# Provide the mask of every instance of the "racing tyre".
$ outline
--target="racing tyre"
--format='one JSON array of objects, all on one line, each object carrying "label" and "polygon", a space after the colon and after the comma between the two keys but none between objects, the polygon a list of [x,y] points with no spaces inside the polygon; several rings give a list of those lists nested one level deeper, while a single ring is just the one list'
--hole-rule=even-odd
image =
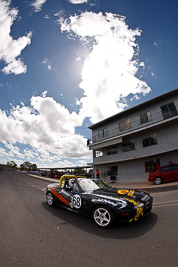
[{"label": "racing tyre", "polygon": [[54,197],[52,193],[50,192],[48,192],[46,196],[46,200],[48,205],[50,206],[54,206]]},{"label": "racing tyre", "polygon": [[111,226],[114,222],[114,215],[112,211],[107,207],[102,206],[98,206],[94,209],[93,213],[93,217],[94,221],[99,227],[103,228],[107,228]]},{"label": "racing tyre", "polygon": [[162,179],[160,177],[156,177],[154,181],[155,184],[158,185],[162,183]]}]

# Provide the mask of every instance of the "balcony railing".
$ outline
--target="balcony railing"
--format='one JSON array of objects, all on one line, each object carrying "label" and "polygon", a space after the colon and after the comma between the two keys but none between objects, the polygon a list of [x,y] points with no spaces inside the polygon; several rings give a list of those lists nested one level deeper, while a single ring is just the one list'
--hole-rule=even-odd
[{"label": "balcony railing", "polygon": [[98,134],[87,140],[87,146],[89,146],[93,144],[94,143],[98,142],[114,137],[122,135],[126,133],[132,132],[138,129],[138,130],[142,128],[156,124],[162,121],[166,121],[173,117],[178,116],[178,106],[176,106],[176,110],[172,115],[171,113],[163,116],[162,112],[161,111],[150,115],[151,116],[148,116],[143,119],[143,116],[141,119],[139,118],[133,121],[131,121],[127,124],[123,125],[119,127],[119,123],[118,122],[118,127],[108,130],[107,132],[105,131],[104,135]]}]

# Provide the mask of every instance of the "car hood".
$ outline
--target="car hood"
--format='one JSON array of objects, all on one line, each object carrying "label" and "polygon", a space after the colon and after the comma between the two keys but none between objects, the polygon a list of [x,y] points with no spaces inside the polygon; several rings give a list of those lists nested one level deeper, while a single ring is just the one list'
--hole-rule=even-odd
[{"label": "car hood", "polygon": [[99,197],[103,197],[110,198],[110,197],[120,200],[122,198],[129,201],[130,200],[138,201],[141,202],[145,200],[145,196],[150,196],[150,194],[144,191],[141,191],[133,189],[98,189],[93,191],[92,194],[97,196]]}]

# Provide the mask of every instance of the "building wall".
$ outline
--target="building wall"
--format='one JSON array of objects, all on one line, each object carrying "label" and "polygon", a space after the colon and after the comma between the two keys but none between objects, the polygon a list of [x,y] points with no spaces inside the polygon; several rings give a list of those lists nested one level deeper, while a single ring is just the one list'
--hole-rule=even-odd
[{"label": "building wall", "polygon": [[[95,157],[95,149],[93,155],[93,160],[94,170],[99,169],[101,175],[101,179],[108,182],[110,181],[110,175],[107,175],[108,166],[117,166],[118,170],[116,177],[116,181],[120,182],[127,181],[146,181],[148,177],[148,174],[145,170],[145,162],[159,159],[161,165],[168,164],[169,160],[178,163],[178,115],[164,120],[162,115],[160,106],[173,102],[176,106],[178,111],[178,91],[175,92],[177,93],[172,96],[161,98],[158,97],[156,101],[149,102],[144,105],[138,106],[130,111],[124,112],[113,118],[112,117],[104,123],[103,122],[92,129],[93,141],[99,143],[111,136],[121,136],[121,142],[112,147],[117,147],[117,154],[107,156],[107,150],[111,148],[106,145],[99,149],[104,155],[101,157]],[[153,120],[144,124],[140,124],[138,120],[138,114],[150,111],[152,116]],[[142,140],[151,135],[155,135],[158,144],[146,147],[143,147]],[[131,119],[132,128],[125,131],[119,131],[119,122],[129,118]],[[126,141],[133,140],[135,144],[135,150],[124,152],[122,152],[122,144]],[[108,128],[109,135],[102,138],[98,138],[98,131],[105,128]]]},{"label": "building wall", "polygon": [[[178,120],[177,123],[172,125],[169,125],[169,127],[164,127],[155,129],[152,131],[147,132],[149,133],[143,133],[134,137],[131,137],[131,140],[134,140],[135,144],[135,150],[130,151],[126,152],[122,152],[122,143],[116,146],[117,150],[117,154],[111,155],[108,156],[107,153],[108,147],[102,149],[103,155],[102,157],[94,157],[93,160],[93,164],[106,163],[118,161],[123,161],[130,160],[134,158],[140,158],[157,154],[164,153],[175,150],[175,148],[178,148]],[[147,147],[143,147],[142,142],[146,137],[152,135],[152,134],[156,136],[157,141],[156,145],[149,146]]]},{"label": "building wall", "polygon": [[106,182],[110,182],[110,176],[108,176],[102,175],[106,173],[107,169],[107,167],[115,165],[118,166],[118,175],[116,175],[116,182],[132,182],[147,181],[148,179],[148,172],[145,172],[145,162],[147,161],[160,159],[160,161],[161,165],[165,165],[169,163],[169,160],[172,160],[172,162],[178,162],[178,150],[174,150],[176,151],[169,152],[156,156],[153,155],[145,158],[137,159],[133,159],[129,161],[121,162],[112,164],[98,165],[97,166],[100,172],[101,176],[101,180],[105,181]]},{"label": "building wall", "polygon": [[[133,108],[129,114],[121,113],[120,117],[112,120],[108,123],[98,127],[92,130],[92,138],[94,142],[103,140],[101,139],[103,138],[98,138],[98,131],[102,129],[107,128],[108,129],[108,133],[112,136],[119,134],[123,134],[132,131],[136,130],[136,129],[144,127],[144,124],[140,125],[138,119],[138,115],[147,111],[151,111],[151,114],[154,120],[149,123],[146,125],[150,125],[154,122],[158,122],[163,119],[160,107],[161,106],[171,102],[175,102],[176,107],[178,107],[178,95],[176,96],[168,98],[170,99],[165,99],[161,101],[159,101],[150,105],[141,106],[141,107],[136,109],[135,111]],[[130,130],[122,131],[119,130],[119,122],[123,121],[130,118],[131,120],[132,127]]]}]

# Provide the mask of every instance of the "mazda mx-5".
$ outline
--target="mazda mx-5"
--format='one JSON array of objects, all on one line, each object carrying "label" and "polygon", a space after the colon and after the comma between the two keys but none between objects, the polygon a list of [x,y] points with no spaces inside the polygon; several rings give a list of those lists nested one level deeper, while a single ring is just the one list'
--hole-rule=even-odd
[{"label": "mazda mx-5", "polygon": [[98,179],[91,179],[83,177],[79,177],[72,175],[62,175],[58,183],[49,184],[46,189],[46,200],[49,206],[52,206],[57,203],[62,206],[72,211],[77,211],[77,212],[91,216],[97,225],[103,228],[107,228],[111,226],[116,220],[130,222],[137,221],[141,217],[145,216],[150,212],[152,208],[153,198],[148,192],[130,189],[123,189],[113,188]]}]

